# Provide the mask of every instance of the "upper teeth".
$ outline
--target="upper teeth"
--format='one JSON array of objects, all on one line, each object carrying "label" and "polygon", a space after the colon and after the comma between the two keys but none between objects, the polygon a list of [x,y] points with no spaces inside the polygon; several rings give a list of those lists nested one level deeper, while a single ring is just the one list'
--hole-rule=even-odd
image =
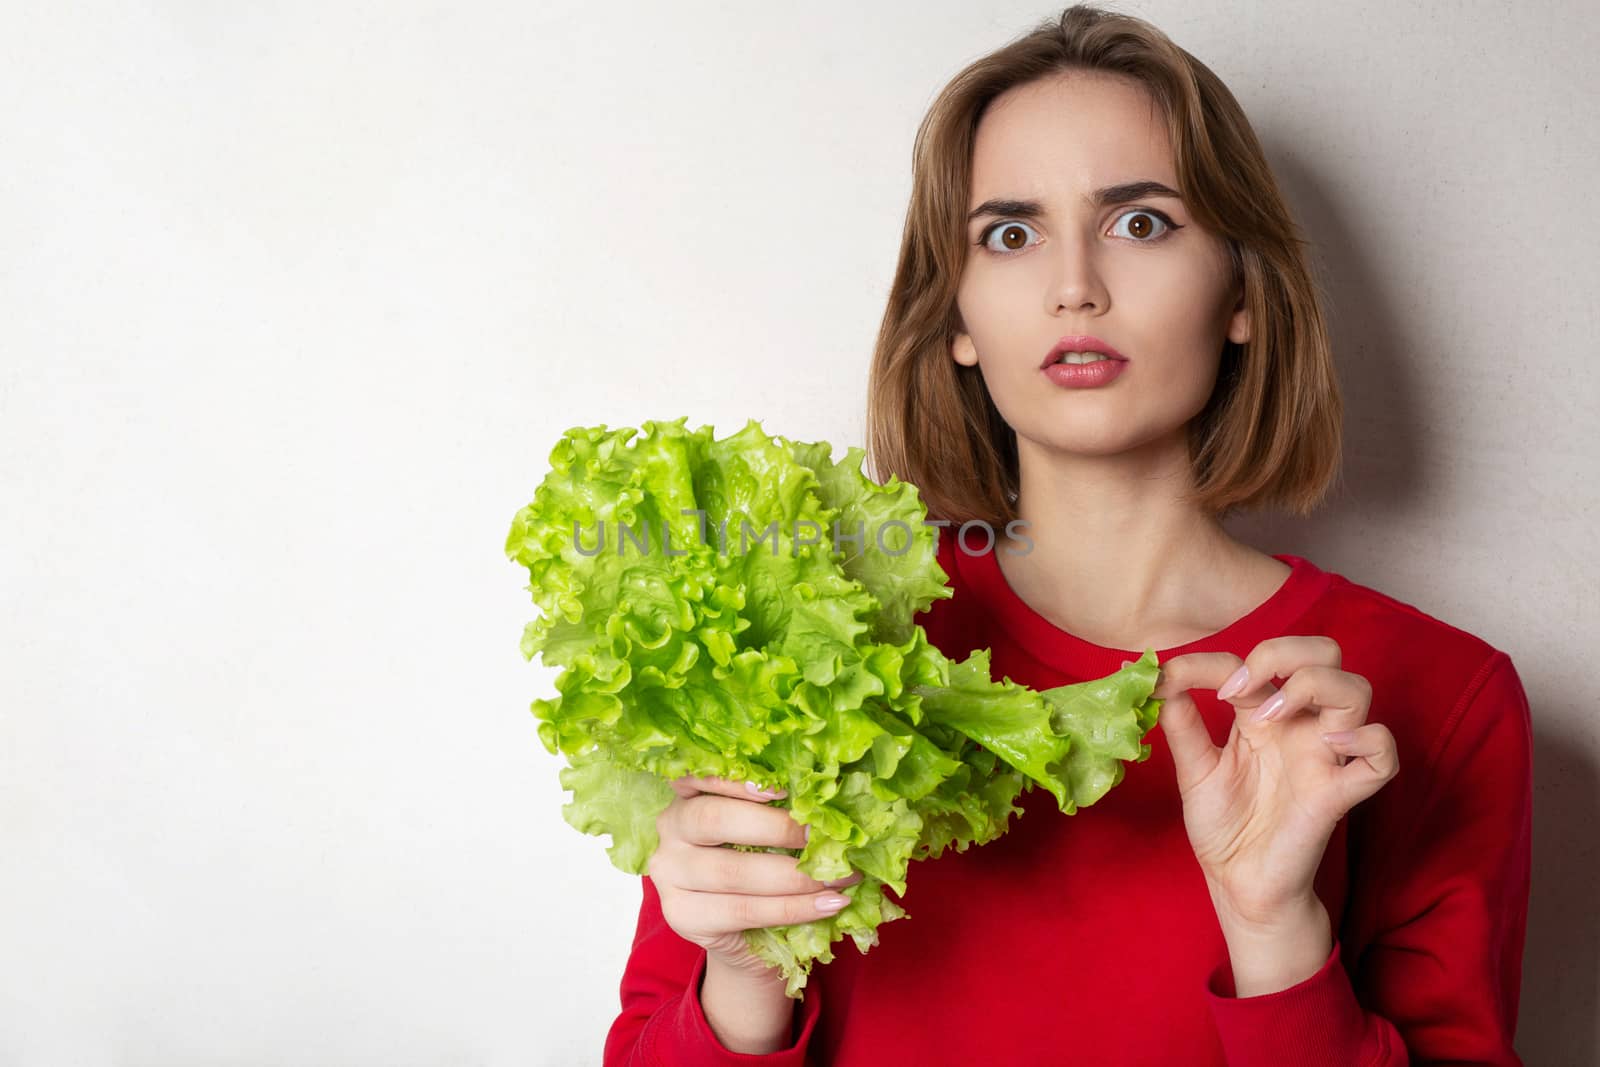
[{"label": "upper teeth", "polygon": [[1064,362],[1072,364],[1084,364],[1111,358],[1103,353],[1095,352],[1064,352],[1056,362]]}]

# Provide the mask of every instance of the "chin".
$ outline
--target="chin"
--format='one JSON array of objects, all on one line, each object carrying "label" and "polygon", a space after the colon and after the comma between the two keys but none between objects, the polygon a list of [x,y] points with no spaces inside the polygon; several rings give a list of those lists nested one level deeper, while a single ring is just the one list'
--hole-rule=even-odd
[{"label": "chin", "polygon": [[1187,452],[1186,427],[1182,424],[1175,426],[1130,426],[1125,422],[1096,426],[1055,427],[1037,435],[1023,434],[1039,449],[1052,454],[1089,458],[1107,458],[1165,451],[1174,448]]},{"label": "chin", "polygon": [[1065,433],[1057,431],[1030,438],[1037,449],[1054,454],[1091,457],[1108,457],[1136,450],[1144,443],[1140,438],[1122,433],[1107,433],[1101,434],[1077,432]]}]

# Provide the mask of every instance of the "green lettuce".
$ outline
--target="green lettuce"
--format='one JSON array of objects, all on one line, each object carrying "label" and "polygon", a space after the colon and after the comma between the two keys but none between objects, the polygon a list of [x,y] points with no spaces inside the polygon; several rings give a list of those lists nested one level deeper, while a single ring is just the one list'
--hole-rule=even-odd
[{"label": "green lettuce", "polygon": [[667,782],[685,774],[747,780],[788,790],[780,805],[812,832],[797,856],[799,868],[820,881],[864,873],[841,912],[808,923],[747,931],[752,950],[785,974],[789,996],[799,997],[813,963],[832,960],[832,944],[848,934],[863,953],[877,943],[877,927],[907,914],[884,890],[904,896],[909,862],[986,843],[1004,833],[1022,792],[1046,788],[1066,814],[1093,803],[1123,779],[1124,764],[1146,760],[1160,702],[1151,698],[1159,668],[1152,652],[1104,679],[1042,691],[992,678],[987,649],[953,662],[930,643],[914,616],[953,592],[936,558],[937,534],[915,487],[892,477],[881,486],[862,474],[860,447],[833,462],[831,446],[766,435],[757,421],[718,441],[708,426],[690,432],[685,418],[633,428],[571,428],[555,446],[533,501],[517,512],[505,544],[506,555],[527,568],[539,616],[523,630],[521,653],[558,670],[555,697],[532,702],[542,745],[567,759],[559,783],[573,795],[562,814],[580,832],[610,836],[609,857],[627,873],[642,874],[658,842],[655,820],[674,796]]}]

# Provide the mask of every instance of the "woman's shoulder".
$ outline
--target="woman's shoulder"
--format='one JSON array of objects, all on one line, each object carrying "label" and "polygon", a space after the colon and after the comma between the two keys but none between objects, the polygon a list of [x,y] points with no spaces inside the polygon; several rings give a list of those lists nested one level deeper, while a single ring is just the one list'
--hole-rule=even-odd
[{"label": "woman's shoulder", "polygon": [[1408,638],[1434,645],[1444,645],[1464,653],[1479,653],[1485,656],[1497,651],[1484,639],[1431,613],[1431,606],[1424,602],[1416,603],[1353,579],[1339,571],[1321,568],[1311,561],[1291,555],[1277,556],[1297,571],[1303,570],[1323,578],[1323,592],[1315,606],[1324,612],[1348,621],[1348,625],[1372,626],[1384,634],[1402,634]]},{"label": "woman's shoulder", "polygon": [[1431,690],[1436,698],[1447,694],[1471,700],[1496,673],[1513,682],[1517,680],[1509,655],[1480,636],[1433,614],[1426,602],[1417,602],[1376,588],[1294,556],[1278,556],[1297,572],[1320,577],[1322,589],[1295,630],[1325,634],[1340,643],[1345,669],[1365,674],[1399,675]]},{"label": "woman's shoulder", "polygon": [[1293,567],[1324,576],[1324,589],[1290,633],[1327,635],[1339,643],[1342,669],[1365,677],[1373,689],[1367,722],[1384,724],[1394,736],[1401,765],[1400,777],[1369,802],[1366,818],[1407,820],[1441,788],[1487,789],[1509,801],[1523,794],[1532,768],[1533,728],[1527,693],[1509,655],[1471,631],[1435,616],[1425,606],[1294,558],[1279,556]]}]

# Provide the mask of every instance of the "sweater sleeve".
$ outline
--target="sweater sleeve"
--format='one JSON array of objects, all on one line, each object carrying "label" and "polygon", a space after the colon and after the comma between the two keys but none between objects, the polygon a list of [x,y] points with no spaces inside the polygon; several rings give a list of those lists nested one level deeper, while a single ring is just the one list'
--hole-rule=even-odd
[{"label": "sweater sleeve", "polygon": [[1235,998],[1230,969],[1224,964],[1212,973],[1206,992],[1229,1067],[1257,1067],[1292,1062],[1310,1067],[1398,1067],[1429,1064],[1521,1066],[1514,1046],[1530,888],[1532,791],[1532,728],[1526,695],[1508,656],[1495,651],[1457,703],[1425,765],[1429,780],[1414,822],[1382,842],[1375,883],[1364,887],[1375,902],[1368,931],[1352,926],[1336,937],[1333,950],[1320,972],[1292,988],[1257,997]]},{"label": "sweater sleeve", "polygon": [[653,881],[642,875],[643,897],[635,936],[620,986],[621,1012],[609,1029],[604,1048],[603,1067],[670,1067],[681,1064],[728,1067],[803,1067],[821,1009],[822,994],[814,979],[796,1005],[793,1044],[772,1054],[756,1055],[729,1051],[718,1039],[705,1017],[699,994],[706,963],[706,951],[680,937],[665,920]]}]

